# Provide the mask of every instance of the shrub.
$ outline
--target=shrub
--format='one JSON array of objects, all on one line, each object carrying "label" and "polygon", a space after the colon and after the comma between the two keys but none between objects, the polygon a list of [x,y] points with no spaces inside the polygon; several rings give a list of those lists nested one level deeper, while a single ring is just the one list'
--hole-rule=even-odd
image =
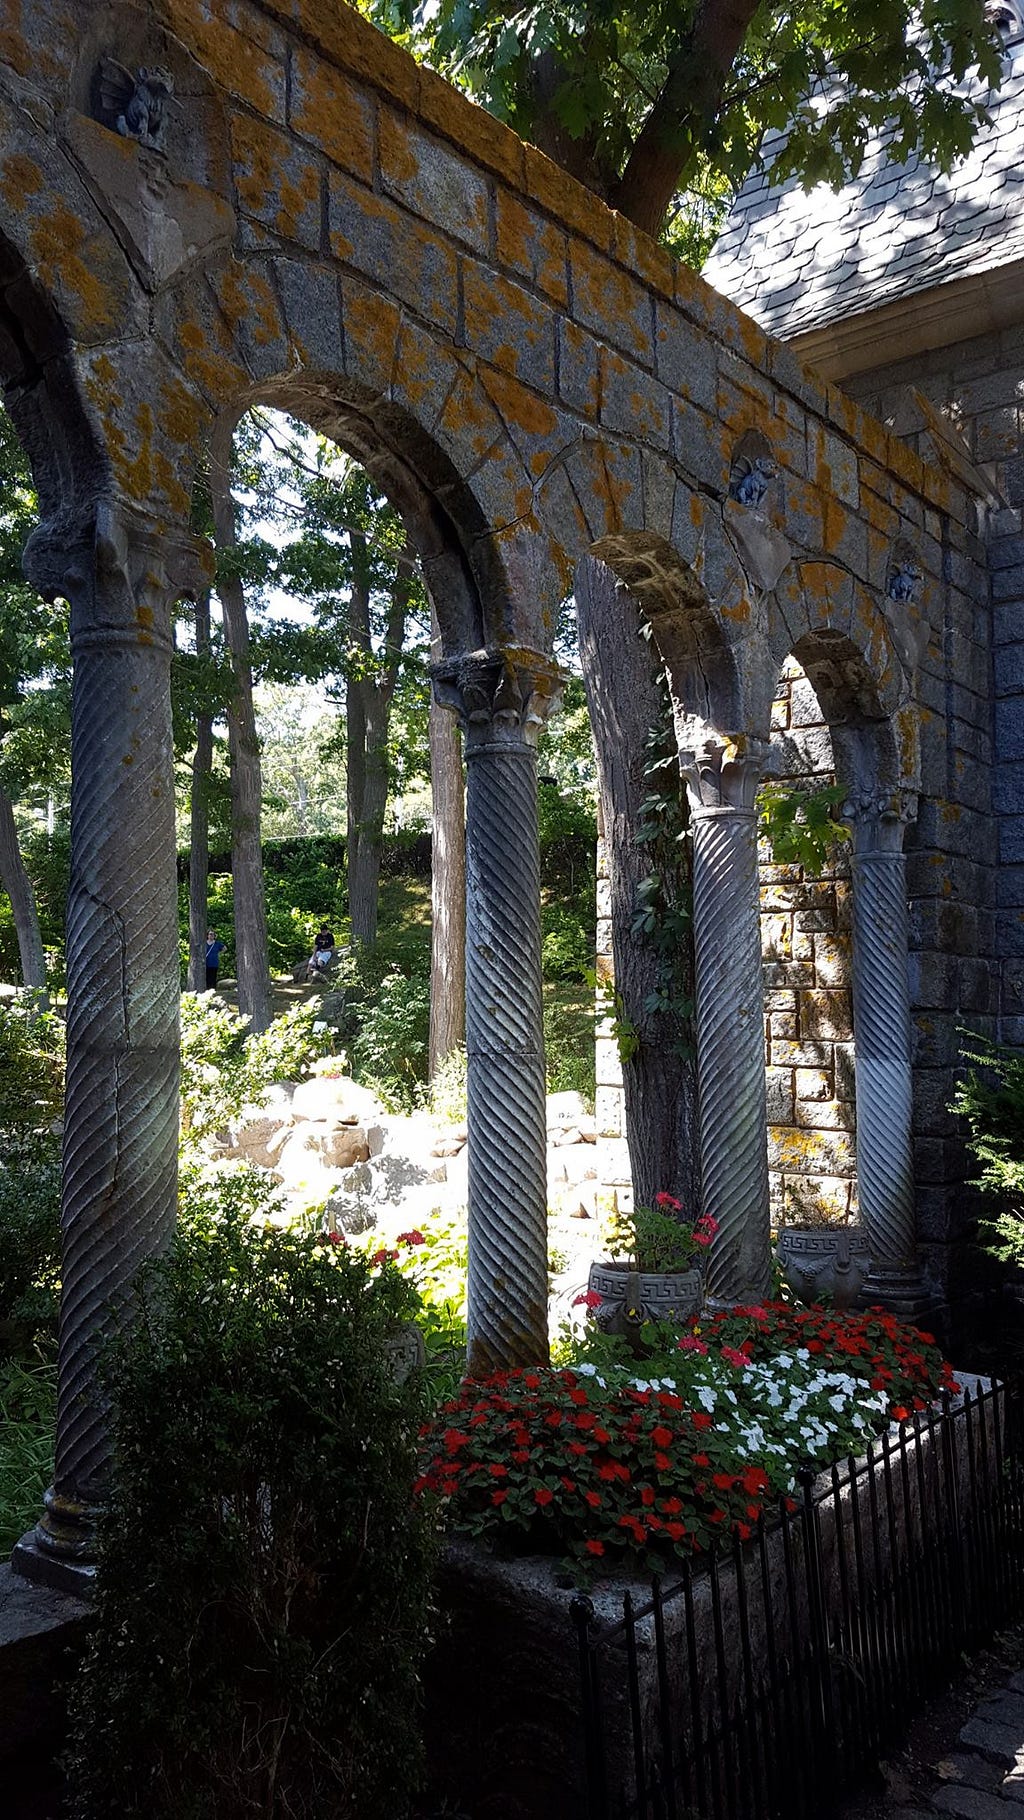
[{"label": "shrub", "polygon": [[44,1132],[62,1114],[65,1041],[64,1022],[54,1014],[37,1014],[27,994],[0,1005],[0,1133]]},{"label": "shrub", "polygon": [[982,1235],[987,1247],[1000,1261],[1024,1267],[1024,1054],[972,1035],[964,1058],[970,1065],[954,1098],[953,1109],[967,1120],[969,1132],[968,1145],[981,1167],[975,1184],[994,1204],[994,1218],[982,1223]]},{"label": "shrub", "polygon": [[189,1139],[196,1140],[227,1125],[239,1113],[243,1105],[258,1098],[268,1085],[307,1074],[316,1060],[331,1052],[333,1034],[318,1023],[318,1007],[315,999],[298,1003],[277,1019],[262,1033],[249,1035],[247,1019],[230,1009],[216,994],[185,994],[181,1001],[182,1076],[182,1128]]},{"label": "shrub", "polygon": [[545,979],[585,982],[594,968],[595,928],[593,915],[580,912],[576,906],[559,903],[544,904],[541,913],[542,935],[542,965]]},{"label": "shrub", "polygon": [[38,1360],[32,1363],[10,1360],[0,1366],[0,1559],[6,1559],[16,1541],[31,1527],[41,1512],[44,1493],[52,1475],[56,1398],[56,1366]]},{"label": "shrub", "polygon": [[429,1037],[430,985],[428,975],[416,973],[410,976],[394,968],[383,975],[373,997],[367,997],[359,1007],[359,1028],[351,1048],[356,1078],[375,1089],[389,1109],[412,1110],[423,1098],[426,1081]]},{"label": "shrub", "polygon": [[59,1299],[60,1241],[60,1145],[53,1137],[30,1136],[8,1141],[0,1169],[0,1320],[7,1329],[8,1346],[31,1346],[40,1334],[55,1332]]},{"label": "shrub", "polygon": [[400,1276],[334,1244],[251,1222],[247,1211],[230,1210],[212,1189],[208,1206],[195,1208],[167,1258],[146,1270],[138,1288],[136,1321],[112,1362],[116,1448],[109,1506],[102,1523],[94,1636],[73,1698],[72,1811],[89,1820],[247,1820],[272,1814],[302,1820],[400,1813],[420,1766],[418,1664],[427,1639],[432,1536],[426,1511],[411,1499],[421,1392],[416,1378],[399,1387],[389,1369],[386,1342],[415,1309],[415,1296]]},{"label": "shrub", "polygon": [[564,986],[545,989],[544,998],[544,1030],[547,1092],[578,1091],[588,1106],[593,1107],[596,1093],[594,1028],[595,1014],[593,994],[585,989]]}]

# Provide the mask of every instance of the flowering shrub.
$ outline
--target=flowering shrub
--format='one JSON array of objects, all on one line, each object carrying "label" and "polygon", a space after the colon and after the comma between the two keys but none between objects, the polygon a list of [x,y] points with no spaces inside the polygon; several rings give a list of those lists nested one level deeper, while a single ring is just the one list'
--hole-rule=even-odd
[{"label": "flowering shrub", "polygon": [[858,1317],[770,1306],[722,1315],[676,1335],[673,1358],[648,1362],[639,1378],[636,1365],[580,1363],[568,1369],[509,1372],[465,1383],[422,1434],[424,1467],[417,1487],[447,1501],[450,1521],[464,1535],[500,1537],[522,1549],[566,1554],[579,1562],[624,1555],[648,1569],[663,1564],[664,1554],[701,1551],[729,1532],[747,1539],[766,1504],[792,1492],[800,1465],[821,1466],[854,1451],[954,1381],[931,1338],[903,1328],[880,1310]]}]

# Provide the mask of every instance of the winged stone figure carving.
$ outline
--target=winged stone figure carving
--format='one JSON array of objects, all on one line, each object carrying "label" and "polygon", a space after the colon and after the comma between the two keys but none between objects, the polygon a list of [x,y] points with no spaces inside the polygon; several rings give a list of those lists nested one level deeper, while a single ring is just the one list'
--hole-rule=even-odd
[{"label": "winged stone figure carving", "polygon": [[752,461],[746,457],[740,457],[734,465],[730,489],[732,497],[740,504],[755,508],[760,506],[777,471],[777,465],[771,456],[759,455]]},{"label": "winged stone figure carving", "polygon": [[140,67],[134,76],[112,56],[105,56],[99,72],[99,102],[105,119],[121,136],[133,138],[148,149],[162,151],[168,105],[173,105],[173,79],[167,70],[157,67]]}]

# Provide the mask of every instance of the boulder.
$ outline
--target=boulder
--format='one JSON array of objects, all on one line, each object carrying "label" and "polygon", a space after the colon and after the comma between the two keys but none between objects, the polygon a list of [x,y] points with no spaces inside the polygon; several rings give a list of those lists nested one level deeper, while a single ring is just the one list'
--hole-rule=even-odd
[{"label": "boulder", "polygon": [[462,1149],[466,1140],[453,1132],[440,1134],[430,1148],[430,1154],[435,1157],[443,1158],[457,1155]]},{"label": "boulder", "polygon": [[576,1145],[584,1141],[580,1132],[576,1126],[552,1127],[551,1136],[551,1141],[554,1146],[561,1147]]},{"label": "boulder", "polygon": [[304,1137],[308,1148],[321,1157],[324,1164],[333,1169],[347,1169],[369,1160],[371,1153],[366,1130],[362,1126],[324,1120],[310,1122],[299,1129]]},{"label": "boulder", "polygon": [[380,1111],[379,1103],[370,1090],[356,1084],[348,1076],[317,1075],[298,1084],[292,1097],[292,1108],[297,1116],[310,1120],[357,1124],[378,1119]]},{"label": "boulder", "polygon": [[585,1119],[588,1115],[582,1095],[575,1091],[563,1091],[547,1095],[546,1105],[547,1128],[573,1126],[579,1128],[581,1119]]},{"label": "boulder", "polygon": [[373,1228],[377,1225],[377,1215],[371,1201],[374,1184],[373,1173],[368,1163],[362,1163],[346,1171],[326,1201],[325,1212],[329,1229],[337,1230],[355,1235]]},{"label": "boulder", "polygon": [[252,1116],[237,1123],[231,1130],[226,1154],[238,1156],[261,1167],[276,1169],[280,1152],[294,1129],[294,1120],[287,1109],[283,1112],[265,1111],[246,1109]]}]

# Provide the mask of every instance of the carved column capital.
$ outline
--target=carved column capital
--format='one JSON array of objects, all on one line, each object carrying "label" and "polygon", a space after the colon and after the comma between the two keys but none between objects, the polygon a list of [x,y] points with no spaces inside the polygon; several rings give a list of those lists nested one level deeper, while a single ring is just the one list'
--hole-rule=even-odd
[{"label": "carved column capital", "polygon": [[858,859],[901,853],[907,825],[916,819],[918,803],[917,792],[901,787],[888,790],[863,790],[854,792],[843,804],[842,817],[853,829],[853,856]]},{"label": "carved column capital", "polygon": [[432,669],[434,692],[438,705],[455,711],[466,736],[468,753],[496,742],[534,748],[539,734],[560,695],[563,680],[557,666],[545,656],[525,649],[483,650],[440,661]]},{"label": "carved column capital", "polygon": [[66,597],[73,606],[71,636],[75,651],[87,649],[91,643],[145,645],[171,654],[171,609],[181,596],[194,596],[211,583],[213,568],[212,553],[206,543],[183,528],[163,526],[120,499],[100,499],[88,516],[72,521],[41,525],[29,540],[24,559],[25,575],[45,598]]},{"label": "carved column capital", "polygon": [[680,751],[680,768],[687,790],[691,814],[695,817],[725,813],[754,816],[757,788],[770,767],[770,747],[767,741],[742,734],[729,738],[710,738],[694,748]]}]

